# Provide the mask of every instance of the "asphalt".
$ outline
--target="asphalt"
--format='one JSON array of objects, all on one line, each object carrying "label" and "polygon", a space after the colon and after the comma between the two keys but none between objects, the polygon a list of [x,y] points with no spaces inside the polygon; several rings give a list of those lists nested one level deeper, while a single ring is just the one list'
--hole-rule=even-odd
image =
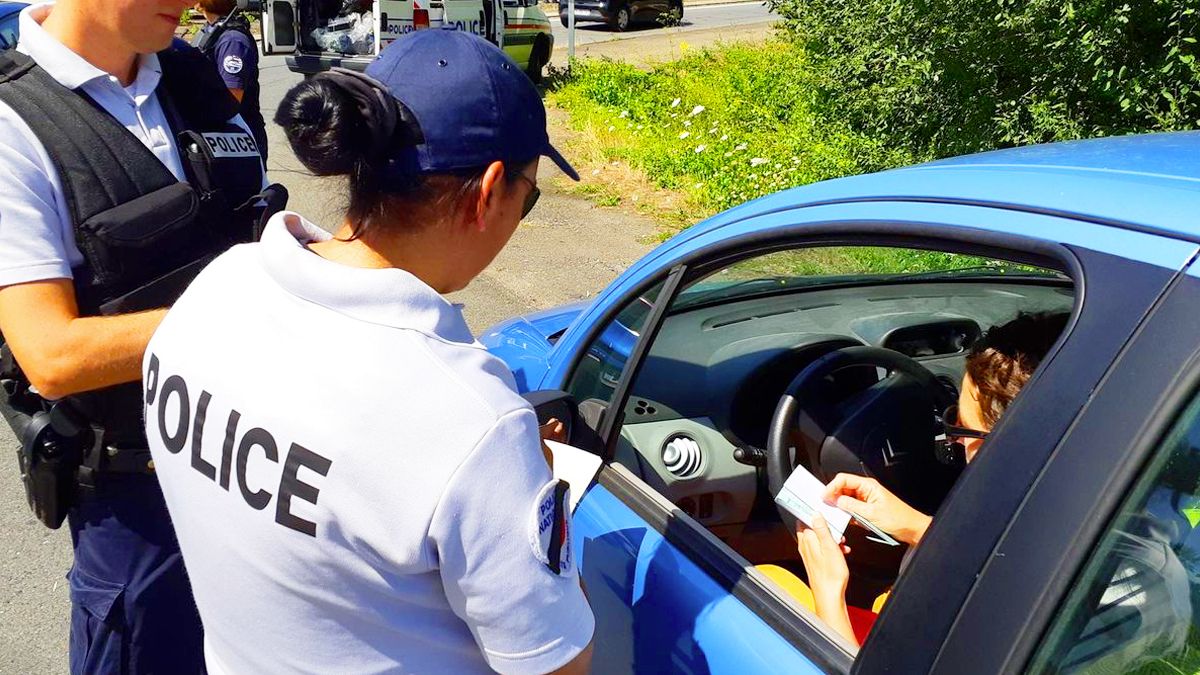
[{"label": "asphalt", "polygon": [[[648,242],[657,228],[651,220],[626,211],[600,208],[562,191],[558,172],[547,161],[538,174],[545,195],[492,266],[469,287],[451,298],[464,304],[467,321],[476,332],[507,317],[569,301],[590,297],[651,248]],[[16,442],[7,427],[0,423],[0,556],[0,674],[58,673],[66,671],[69,602],[65,577],[71,563],[70,539],[66,528],[51,532],[36,521],[27,507],[16,469]],[[753,2],[727,6],[698,7],[686,12],[686,25],[672,29],[653,28],[615,35],[598,29],[580,29],[580,39],[602,44],[618,56],[659,44],[672,45],[689,35],[721,34],[736,20],[744,33],[756,25],[764,32],[762,8]],[[270,178],[287,186],[292,194],[291,207],[331,230],[339,224],[343,190],[338,180],[310,177],[290,151],[280,129],[270,125]],[[287,69],[281,57],[265,57],[260,76],[263,108],[268,119],[287,89],[302,79]],[[563,125],[554,125],[557,135]]]}]

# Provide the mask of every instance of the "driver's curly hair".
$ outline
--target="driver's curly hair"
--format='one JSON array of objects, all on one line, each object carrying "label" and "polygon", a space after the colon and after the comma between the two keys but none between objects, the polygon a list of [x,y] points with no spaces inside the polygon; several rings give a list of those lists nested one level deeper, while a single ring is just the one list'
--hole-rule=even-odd
[{"label": "driver's curly hair", "polygon": [[1064,329],[1069,317],[1067,313],[1023,313],[1007,323],[992,327],[973,345],[966,359],[966,370],[978,390],[978,400],[984,420],[993,427],[1032,375]]}]

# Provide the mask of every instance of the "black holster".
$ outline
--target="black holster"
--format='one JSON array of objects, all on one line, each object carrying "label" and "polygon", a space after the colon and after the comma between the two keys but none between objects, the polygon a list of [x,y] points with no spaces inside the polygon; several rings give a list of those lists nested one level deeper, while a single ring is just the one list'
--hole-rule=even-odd
[{"label": "black holster", "polygon": [[39,520],[52,529],[60,527],[70,508],[78,502],[78,471],[86,451],[87,436],[82,430],[68,423],[65,407],[56,411],[55,407],[29,391],[29,386],[11,358],[8,347],[4,344],[0,382],[0,413],[12,429],[18,441],[18,466],[28,504]]}]

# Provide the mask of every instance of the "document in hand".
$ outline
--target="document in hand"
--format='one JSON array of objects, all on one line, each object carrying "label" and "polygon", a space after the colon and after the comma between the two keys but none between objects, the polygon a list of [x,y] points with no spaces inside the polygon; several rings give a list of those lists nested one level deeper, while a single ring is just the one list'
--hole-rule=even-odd
[{"label": "document in hand", "polygon": [[835,541],[841,540],[851,519],[855,519],[875,535],[872,539],[890,546],[900,545],[897,541],[864,519],[825,502],[823,498],[826,485],[802,466],[797,466],[775,498],[775,502],[811,528],[816,515],[820,515],[824,518]]}]

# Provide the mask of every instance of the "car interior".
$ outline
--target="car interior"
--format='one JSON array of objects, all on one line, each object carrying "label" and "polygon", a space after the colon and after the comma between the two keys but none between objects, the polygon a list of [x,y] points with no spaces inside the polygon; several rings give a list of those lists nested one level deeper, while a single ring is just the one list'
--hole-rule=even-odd
[{"label": "car interior", "polygon": [[[934,514],[964,468],[964,459],[944,438],[939,415],[957,399],[969,350],[985,331],[1025,313],[1071,312],[1076,297],[1072,280],[1060,271],[971,255],[910,249],[841,246],[764,252],[723,265],[682,286],[668,308],[628,391],[613,458],[794,595],[789,578],[805,580],[792,520],[772,499],[795,466],[803,466],[826,483],[840,471],[873,476],[906,502],[925,513]],[[592,342],[569,386],[584,418],[596,418],[613,397],[628,358],[662,285],[633,300]],[[851,576],[848,605],[875,612],[900,571],[906,547],[882,544],[865,529],[853,526],[846,530]]]}]

